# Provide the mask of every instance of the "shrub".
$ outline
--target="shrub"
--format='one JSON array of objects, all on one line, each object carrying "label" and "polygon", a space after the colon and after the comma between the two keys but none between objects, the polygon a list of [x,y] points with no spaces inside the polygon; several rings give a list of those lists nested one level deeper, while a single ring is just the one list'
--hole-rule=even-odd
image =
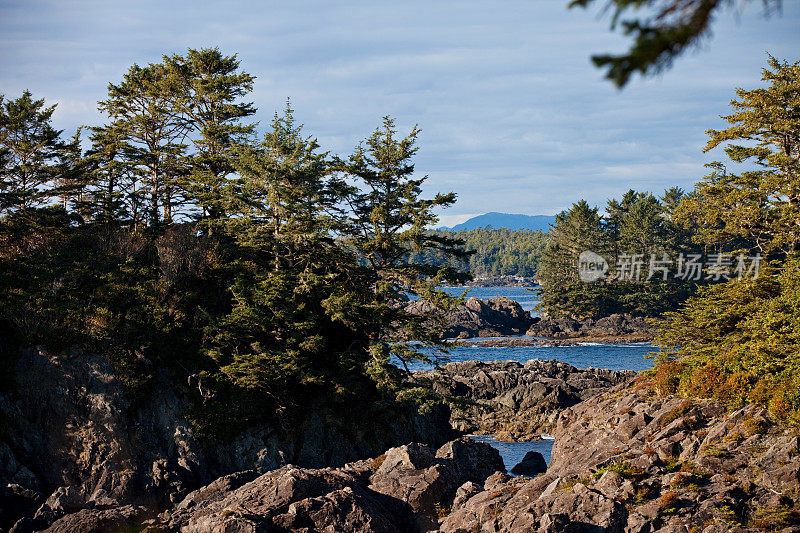
[{"label": "shrub", "polygon": [[665,395],[673,394],[677,392],[681,375],[685,369],[681,364],[673,360],[665,360],[655,368],[654,383],[657,390],[660,394]]},{"label": "shrub", "polygon": [[669,515],[675,513],[680,503],[680,499],[678,493],[673,491],[668,491],[662,495],[659,499],[659,511],[663,514]]}]

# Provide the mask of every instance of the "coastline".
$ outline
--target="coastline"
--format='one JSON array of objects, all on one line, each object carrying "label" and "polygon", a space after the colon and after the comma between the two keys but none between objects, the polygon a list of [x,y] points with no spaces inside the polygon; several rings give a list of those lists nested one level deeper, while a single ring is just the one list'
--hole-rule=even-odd
[{"label": "coastline", "polygon": [[567,337],[536,337],[494,338],[470,340],[460,339],[451,341],[454,346],[473,347],[555,347],[581,345],[589,343],[594,344],[648,343],[653,341],[654,337],[653,333],[632,333],[617,335],[594,335]]}]

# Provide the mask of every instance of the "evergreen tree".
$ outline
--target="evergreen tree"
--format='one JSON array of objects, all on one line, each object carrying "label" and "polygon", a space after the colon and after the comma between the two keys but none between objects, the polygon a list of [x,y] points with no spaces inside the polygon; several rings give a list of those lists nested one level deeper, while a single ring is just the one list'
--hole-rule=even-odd
[{"label": "evergreen tree", "polygon": [[60,158],[65,154],[65,146],[60,139],[61,131],[54,129],[51,124],[51,118],[56,106],[45,107],[44,99],[34,100],[30,92],[26,90],[20,97],[14,100],[0,99],[0,181],[0,214],[15,210],[42,206],[50,201],[51,195],[49,189],[58,176]]},{"label": "evergreen tree", "polygon": [[93,128],[90,138],[91,146],[86,155],[86,170],[90,184],[88,205],[92,218],[103,225],[118,224],[129,224],[135,228],[145,224],[144,215],[141,208],[141,197],[136,188],[138,181],[134,168],[125,161],[123,152],[125,144],[118,128],[112,127]]},{"label": "evergreen tree", "polygon": [[283,115],[275,113],[270,131],[265,134],[261,143],[255,146],[242,145],[238,148],[237,169],[242,177],[239,192],[239,213],[258,223],[258,232],[270,234],[274,257],[274,268],[279,270],[284,263],[291,265],[298,259],[292,256],[292,251],[309,245],[318,236],[331,229],[330,218],[326,213],[335,203],[326,179],[330,172],[327,154],[319,151],[319,145],[315,139],[303,135],[302,126],[296,123],[293,112],[288,100]]},{"label": "evergreen tree", "polygon": [[464,257],[468,255],[459,247],[464,244],[449,236],[425,231],[438,220],[433,211],[455,203],[455,193],[438,194],[432,199],[421,199],[421,186],[428,177],[415,178],[412,158],[417,151],[416,142],[420,130],[415,126],[407,136],[401,139],[396,138],[394,120],[387,116],[370,137],[360,144],[348,160],[339,163],[339,168],[358,185],[350,186],[343,180],[338,183],[350,211],[343,233],[367,266],[375,299],[372,309],[376,327],[370,333],[374,358],[373,371],[378,375],[384,371],[391,355],[397,356],[402,361],[429,358],[403,342],[410,337],[422,341],[439,341],[436,328],[425,330],[422,320],[402,312],[398,305],[403,290],[421,295],[446,308],[454,304],[451,298],[433,288],[442,280],[456,281],[467,278],[455,272],[452,268],[413,263],[408,260],[414,251],[437,250],[449,256]]},{"label": "evergreen tree", "polygon": [[190,48],[185,56],[173,55],[164,57],[164,64],[176,81],[175,106],[181,113],[192,133],[191,140],[195,150],[189,161],[190,171],[181,181],[189,200],[199,211],[199,218],[218,219],[225,214],[229,196],[227,191],[231,184],[227,178],[234,172],[232,149],[254,131],[254,124],[242,124],[242,120],[253,115],[256,111],[252,103],[244,103],[239,100],[252,92],[254,77],[239,70],[240,63],[236,55],[224,56],[217,47],[197,50]]},{"label": "evergreen tree", "polygon": [[734,113],[723,117],[732,126],[721,130],[710,130],[705,152],[725,143],[724,152],[734,164],[741,164],[748,168],[740,173],[731,172],[720,162],[712,164],[713,172],[696,185],[694,195],[682,204],[678,214],[681,220],[700,222],[702,229],[698,239],[702,242],[731,249],[742,248],[768,254],[786,255],[800,248],[800,112],[800,62],[780,61],[770,56],[762,78],[769,86],[750,90],[736,89],[737,98],[730,103]]},{"label": "evergreen tree", "polygon": [[135,195],[134,204],[146,205],[145,218],[149,226],[156,227],[162,219],[169,223],[173,218],[173,210],[179,201],[177,183],[180,175],[184,172],[186,144],[189,127],[187,121],[175,104],[180,86],[176,75],[161,64],[151,64],[144,67],[135,65],[130,68],[119,85],[108,84],[108,99],[99,102],[99,108],[107,114],[112,122],[103,128],[110,135],[118,135],[125,161],[129,166],[129,172],[139,178],[141,185],[136,184],[130,194]]},{"label": "evergreen tree", "polygon": [[600,254],[604,253],[603,235],[600,216],[597,207],[593,208],[584,200],[580,200],[569,209],[556,215],[556,221],[550,232],[550,240],[543,256],[539,276],[541,287],[541,307],[551,316],[575,315],[580,316],[603,314],[606,302],[596,295],[596,283],[586,284],[579,279],[578,263],[579,255],[586,250]]}]

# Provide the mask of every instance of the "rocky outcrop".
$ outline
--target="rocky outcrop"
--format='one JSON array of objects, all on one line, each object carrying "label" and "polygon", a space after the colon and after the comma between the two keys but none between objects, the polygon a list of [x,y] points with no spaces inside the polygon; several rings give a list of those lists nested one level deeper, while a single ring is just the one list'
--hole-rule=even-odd
[{"label": "rocky outcrop", "polygon": [[486,363],[474,361],[449,363],[431,371],[414,373],[415,378],[435,381],[434,389],[455,399],[451,412],[450,423],[456,429],[463,432],[495,435],[499,440],[533,440],[545,433],[551,433],[561,411],[613,386],[632,379],[636,374],[631,371],[614,371],[603,369],[578,369],[566,363],[555,361],[528,360],[525,364],[510,361]]},{"label": "rocky outcrop", "polygon": [[528,312],[522,309],[519,303],[506,297],[502,297],[486,300],[470,297],[465,300],[464,304],[452,311],[444,311],[436,307],[432,302],[425,300],[416,300],[409,302],[405,305],[405,310],[413,315],[424,316],[440,316],[444,321],[444,336],[450,338],[466,338],[480,336],[522,335],[529,328],[534,321]]},{"label": "rocky outcrop", "polygon": [[7,530],[24,516],[20,531],[44,529],[80,509],[94,511],[69,520],[95,520],[99,523],[121,524],[141,519],[143,510],[162,510],[182,500],[188,493],[222,475],[249,470],[263,473],[290,463],[311,467],[343,464],[358,458],[374,456],[392,445],[417,440],[440,444],[454,437],[448,426],[449,413],[446,408],[425,417],[400,415],[393,421],[376,423],[372,431],[350,431],[326,422],[321,414],[315,413],[291,435],[268,427],[255,427],[226,442],[199,442],[184,415],[190,403],[163,378],[149,393],[145,400],[132,405],[106,357],[76,352],[56,356],[37,349],[25,351],[16,365],[14,390],[0,397],[0,499],[0,530]]},{"label": "rocky outcrop", "polygon": [[164,513],[149,526],[168,531],[196,532],[219,531],[273,531],[401,532],[426,531],[437,529],[440,516],[468,486],[480,491],[485,480],[496,472],[505,470],[499,455],[491,446],[464,438],[449,443],[438,450],[419,444],[411,444],[391,449],[376,459],[359,461],[336,469],[304,469],[289,465],[250,480],[222,478],[203,488],[190,494],[172,510]]},{"label": "rocky outcrop", "polygon": [[457,504],[439,526],[442,533],[476,531],[577,531],[642,532],[702,531],[711,533],[729,531],[800,531],[800,466],[797,433],[774,424],[765,410],[751,405],[729,414],[717,402],[655,397],[641,382],[634,386],[619,386],[564,411],[558,421],[551,463],[546,473],[533,479],[520,478],[508,479]]},{"label": "rocky outcrop", "polygon": [[545,318],[535,321],[526,332],[527,335],[535,337],[562,338],[588,338],[593,341],[601,342],[605,339],[611,339],[615,342],[651,341],[657,330],[657,326],[649,322],[647,318],[634,316],[627,314],[613,314],[599,319],[588,318],[579,320],[571,318]]}]

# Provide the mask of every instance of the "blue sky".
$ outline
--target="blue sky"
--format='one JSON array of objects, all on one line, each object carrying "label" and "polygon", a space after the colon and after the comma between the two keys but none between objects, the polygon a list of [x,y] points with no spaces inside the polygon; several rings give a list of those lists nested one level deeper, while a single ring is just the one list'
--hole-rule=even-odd
[{"label": "blue sky", "polygon": [[767,52],[795,62],[800,54],[800,2],[784,1],[782,15],[763,19],[760,1],[752,0],[717,16],[712,36],[659,77],[634,81],[623,91],[616,90],[589,61],[590,54],[623,50],[628,41],[608,31],[608,19],[601,16],[602,0],[594,10],[566,9],[567,0],[487,1],[293,1],[289,2],[75,1],[0,1],[0,93],[16,98],[25,88],[59,106],[53,119],[67,134],[80,124],[100,124],[95,102],[105,96],[107,82],[117,82],[131,64],[155,61],[164,53],[181,53],[190,47],[219,46],[224,53],[238,53],[244,69],[257,77],[253,98],[263,125],[289,96],[299,119],[327,150],[346,155],[390,113],[403,133],[418,123],[422,129],[416,170],[429,176],[426,192],[456,191],[460,201],[443,214],[442,223],[450,225],[475,214],[491,211],[553,215],[581,197],[598,206],[632,188],[657,192],[675,184],[688,188],[704,174],[703,163],[722,158],[722,154],[702,154],[706,128],[720,127],[735,87],[757,87]]}]

